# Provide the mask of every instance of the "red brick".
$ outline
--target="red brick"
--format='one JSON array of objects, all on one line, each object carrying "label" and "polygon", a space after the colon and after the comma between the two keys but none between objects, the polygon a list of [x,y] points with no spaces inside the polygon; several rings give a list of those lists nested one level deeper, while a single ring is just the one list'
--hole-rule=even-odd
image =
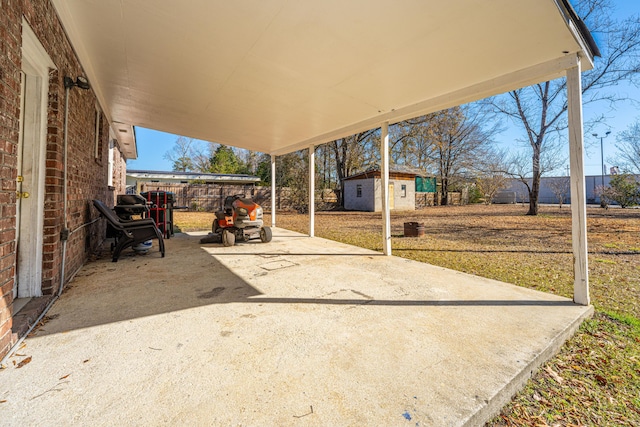
[{"label": "red brick", "polygon": [[[15,200],[17,160],[17,148],[20,114],[20,71],[22,67],[22,25],[24,16],[57,68],[49,74],[49,88],[46,121],[46,165],[43,171],[45,184],[44,205],[44,243],[42,288],[45,293],[52,293],[59,285],[61,213],[63,209],[63,112],[65,96],[63,75],[82,76],[83,71],[50,0],[0,0],[1,9],[0,18],[0,116],[0,291],[5,295],[12,290],[15,267]],[[96,162],[93,151],[95,107],[96,99],[92,91],[71,90],[68,133],[69,173],[68,177],[69,223],[74,228],[96,216],[87,203],[96,197],[112,205],[114,194],[125,192],[125,160],[119,152],[115,157],[114,174],[115,191],[109,193],[106,189],[108,133],[108,124],[104,118],[101,124],[100,162]],[[87,228],[72,236],[67,247],[67,271],[76,271],[85,261],[90,251],[100,244],[105,234],[92,232]],[[5,322],[0,325],[0,357],[7,351],[11,339],[10,326]]]},{"label": "red brick", "polygon": [[12,325],[11,321],[7,322],[7,323],[0,325],[0,357],[4,357],[9,351],[14,343],[12,341],[12,333],[11,329]]}]

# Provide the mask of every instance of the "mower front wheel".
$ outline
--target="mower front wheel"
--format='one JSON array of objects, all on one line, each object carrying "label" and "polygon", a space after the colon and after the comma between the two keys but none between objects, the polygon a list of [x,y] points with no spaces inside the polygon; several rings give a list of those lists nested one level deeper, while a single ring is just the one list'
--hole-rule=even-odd
[{"label": "mower front wheel", "polygon": [[235,234],[231,231],[227,230],[223,230],[222,235],[222,240],[223,246],[227,247],[232,246],[235,244]]},{"label": "mower front wheel", "polygon": [[263,243],[271,242],[272,238],[272,232],[270,228],[271,227],[262,227],[260,230],[260,238]]}]

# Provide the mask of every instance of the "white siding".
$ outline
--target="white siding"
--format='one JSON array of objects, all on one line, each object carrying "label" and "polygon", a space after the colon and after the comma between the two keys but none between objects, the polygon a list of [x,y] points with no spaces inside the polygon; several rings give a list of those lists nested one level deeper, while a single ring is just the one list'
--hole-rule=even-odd
[{"label": "white siding", "polygon": [[[344,199],[345,209],[349,210],[353,210],[373,212],[375,207],[379,205],[379,189],[374,193],[374,178],[368,179],[357,179],[344,181]],[[357,197],[357,186],[362,185],[362,190],[361,197]]]},{"label": "white siding", "polygon": [[[378,178],[369,178],[367,179],[356,179],[344,181],[344,197],[345,209],[372,212],[381,212],[382,207],[380,186],[382,181]],[[415,210],[415,180],[390,180],[394,185],[394,210]],[[357,189],[358,185],[362,186],[362,196],[357,198]],[[402,185],[406,185],[406,196],[402,197]]]}]

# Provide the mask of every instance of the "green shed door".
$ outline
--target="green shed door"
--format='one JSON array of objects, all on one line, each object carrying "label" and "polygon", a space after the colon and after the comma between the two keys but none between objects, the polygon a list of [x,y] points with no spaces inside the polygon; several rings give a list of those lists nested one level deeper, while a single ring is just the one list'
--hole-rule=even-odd
[{"label": "green shed door", "polygon": [[416,176],[415,179],[416,188],[416,192],[425,192],[432,193],[436,192],[436,179],[432,177],[424,177]]}]

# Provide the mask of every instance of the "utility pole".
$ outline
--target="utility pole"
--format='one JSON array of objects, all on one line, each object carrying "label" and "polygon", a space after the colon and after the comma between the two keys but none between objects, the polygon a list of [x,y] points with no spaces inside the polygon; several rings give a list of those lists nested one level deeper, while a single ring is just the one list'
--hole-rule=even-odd
[{"label": "utility pole", "polygon": [[[603,139],[610,135],[612,131],[607,131],[604,136],[600,136],[601,154],[601,191],[604,191],[604,179],[605,171],[603,153]],[[605,204],[602,200],[602,196],[600,196],[601,200],[601,205],[603,208]],[[593,136],[597,138],[599,137],[597,133],[594,133]]]}]

